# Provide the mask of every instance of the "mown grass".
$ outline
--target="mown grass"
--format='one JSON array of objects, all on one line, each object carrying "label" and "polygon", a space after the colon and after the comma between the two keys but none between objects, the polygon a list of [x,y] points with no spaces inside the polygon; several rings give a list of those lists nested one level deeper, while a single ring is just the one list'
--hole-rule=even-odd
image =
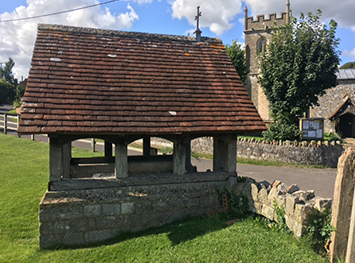
[{"label": "mown grass", "polygon": [[[48,176],[48,144],[41,143],[0,134],[0,262],[128,262],[233,262],[248,263],[253,262],[274,263],[307,262],[311,263],[326,262],[322,257],[314,253],[306,243],[287,234],[273,231],[257,220],[251,219],[242,220],[231,226],[225,225],[223,221],[217,218],[196,218],[178,222],[159,228],[150,229],[146,231],[134,234],[126,233],[104,244],[83,248],[60,248],[53,250],[40,250],[38,244],[38,205],[47,188]],[[76,149],[80,156],[91,155],[90,151]]]}]

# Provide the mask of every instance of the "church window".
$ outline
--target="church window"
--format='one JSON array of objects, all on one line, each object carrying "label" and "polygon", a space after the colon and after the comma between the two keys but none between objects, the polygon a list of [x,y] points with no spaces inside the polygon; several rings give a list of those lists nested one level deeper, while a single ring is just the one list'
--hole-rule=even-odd
[{"label": "church window", "polygon": [[257,54],[259,54],[266,51],[267,41],[265,37],[262,37],[258,40],[257,45]]}]

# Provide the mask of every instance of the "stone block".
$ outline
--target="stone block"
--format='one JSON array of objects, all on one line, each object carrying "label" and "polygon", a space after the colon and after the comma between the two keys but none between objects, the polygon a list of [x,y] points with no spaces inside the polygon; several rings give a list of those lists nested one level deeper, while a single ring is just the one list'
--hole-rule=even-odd
[{"label": "stone block", "polygon": [[55,233],[72,232],[79,232],[90,231],[94,229],[95,229],[95,219],[93,218],[83,218],[79,220],[59,220],[54,222],[53,224],[53,228]]},{"label": "stone block", "polygon": [[293,184],[286,189],[286,193],[292,194],[293,193],[301,189],[299,187],[297,184]]},{"label": "stone block", "polygon": [[262,189],[263,188],[266,187],[264,188],[269,188],[270,187],[270,183],[267,181],[265,180],[259,183]]},{"label": "stone block", "polygon": [[313,208],[312,207],[311,205],[307,204],[296,204],[295,207],[293,217],[294,221],[295,220],[302,225],[306,225],[307,223],[308,216],[311,212]]},{"label": "stone block", "polygon": [[39,226],[39,231],[41,235],[45,235],[52,234],[54,233],[53,229],[53,225],[52,222],[41,222]]},{"label": "stone block", "polygon": [[287,186],[283,183],[282,183],[278,185],[277,188],[278,190],[284,193],[286,193]]},{"label": "stone block", "polygon": [[274,219],[274,208],[272,206],[266,205],[264,204],[262,207],[262,215],[267,218],[273,221]]},{"label": "stone block", "polygon": [[121,212],[121,205],[118,203],[113,203],[111,204],[102,204],[102,214],[105,216],[115,215],[119,215]]},{"label": "stone block", "polygon": [[295,236],[300,237],[301,237],[303,233],[306,228],[307,227],[303,225],[298,222],[291,217],[285,214],[286,224],[290,230],[294,233]]},{"label": "stone block", "polygon": [[64,236],[62,240],[63,240],[63,245],[69,246],[85,244],[84,233],[80,232],[66,232]]},{"label": "stone block", "polygon": [[133,214],[135,211],[135,206],[133,202],[126,202],[121,204],[121,213],[124,215],[129,214]]},{"label": "stone block", "polygon": [[268,198],[268,204],[271,206],[273,206],[275,201],[277,202],[277,199],[280,194],[283,194],[276,188],[278,187],[272,187],[269,193]]},{"label": "stone block", "polygon": [[292,216],[294,212],[295,205],[299,200],[297,199],[299,198],[292,195],[288,194],[286,196],[286,201],[285,212],[287,215],[291,215]]},{"label": "stone block", "polygon": [[62,244],[62,239],[60,235],[56,235],[50,234],[52,235],[40,235],[39,238],[39,244],[41,249],[45,249],[52,248],[58,245]]},{"label": "stone block", "polygon": [[277,196],[276,201],[278,206],[281,207],[285,208],[286,206],[286,196],[285,194],[281,194]]},{"label": "stone block", "polygon": [[254,202],[255,209],[257,214],[263,215],[262,214],[263,204],[259,202]]},{"label": "stone block", "polygon": [[51,221],[59,219],[69,219],[82,218],[83,214],[83,208],[80,206],[67,205],[69,206],[59,206],[55,208],[54,207],[46,206],[41,206],[39,212],[39,218],[41,222],[47,221]]},{"label": "stone block", "polygon": [[123,225],[124,220],[123,217],[119,216],[103,216],[101,217],[95,218],[95,229],[100,230],[108,229],[113,228],[121,229]]},{"label": "stone block", "polygon": [[248,211],[255,213],[257,213],[257,211],[255,205],[256,201],[255,203],[253,200],[248,200]]},{"label": "stone block", "polygon": [[266,188],[263,188],[259,191],[258,196],[258,201],[264,204],[267,204],[268,202],[268,192]]},{"label": "stone block", "polygon": [[234,190],[238,183],[237,178],[236,176],[232,176],[228,178],[226,184],[226,189],[230,192],[232,192]]},{"label": "stone block", "polygon": [[101,205],[85,205],[84,208],[84,216],[89,217],[96,217],[101,215]]},{"label": "stone block", "polygon": [[314,198],[315,197],[315,193],[314,190],[305,191],[299,190],[295,192],[291,195],[298,197],[299,201],[301,201],[305,203],[310,200]]},{"label": "stone block", "polygon": [[278,180],[274,180],[274,181],[271,186],[274,187],[278,187],[282,182]]},{"label": "stone block", "polygon": [[326,198],[324,198],[316,197],[315,200],[314,208],[320,211],[321,211],[325,208],[326,208],[330,209],[332,205],[332,199]]},{"label": "stone block", "polygon": [[251,196],[253,201],[257,202],[259,200],[258,197],[258,193],[259,191],[257,185],[254,183],[253,183],[249,186],[251,186]]},{"label": "stone block", "polygon": [[90,231],[86,233],[85,232],[84,239],[85,237],[85,242],[90,243],[94,243],[104,241],[114,237],[115,236],[117,232],[112,230],[98,230],[94,231]]}]

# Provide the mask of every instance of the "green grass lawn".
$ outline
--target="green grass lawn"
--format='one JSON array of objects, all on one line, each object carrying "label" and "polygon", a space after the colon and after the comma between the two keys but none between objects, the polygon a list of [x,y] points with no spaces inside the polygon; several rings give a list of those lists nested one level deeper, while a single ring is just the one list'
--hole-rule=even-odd
[{"label": "green grass lawn", "polygon": [[[40,250],[38,244],[38,205],[46,190],[49,175],[48,160],[48,145],[7,135],[0,134],[0,262],[124,262],[211,262],[276,263],[305,262],[314,263],[327,261],[312,251],[306,242],[297,239],[287,234],[273,231],[265,226],[264,224],[252,219],[243,220],[230,226],[226,226],[221,220],[206,217],[187,220],[161,227],[134,234],[125,234],[105,244],[85,248],[46,250]],[[75,155],[81,156],[92,155],[89,151],[75,149]]]}]

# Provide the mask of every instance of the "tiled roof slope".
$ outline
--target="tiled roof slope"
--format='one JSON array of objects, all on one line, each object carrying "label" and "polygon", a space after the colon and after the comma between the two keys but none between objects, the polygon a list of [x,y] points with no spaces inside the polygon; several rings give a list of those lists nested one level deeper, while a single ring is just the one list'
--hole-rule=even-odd
[{"label": "tiled roof slope", "polygon": [[227,55],[222,43],[219,39],[204,38],[198,44],[193,38],[185,37],[82,28],[52,25],[39,25],[20,122],[19,133],[133,134],[145,134],[200,133],[262,131],[265,127]]}]

